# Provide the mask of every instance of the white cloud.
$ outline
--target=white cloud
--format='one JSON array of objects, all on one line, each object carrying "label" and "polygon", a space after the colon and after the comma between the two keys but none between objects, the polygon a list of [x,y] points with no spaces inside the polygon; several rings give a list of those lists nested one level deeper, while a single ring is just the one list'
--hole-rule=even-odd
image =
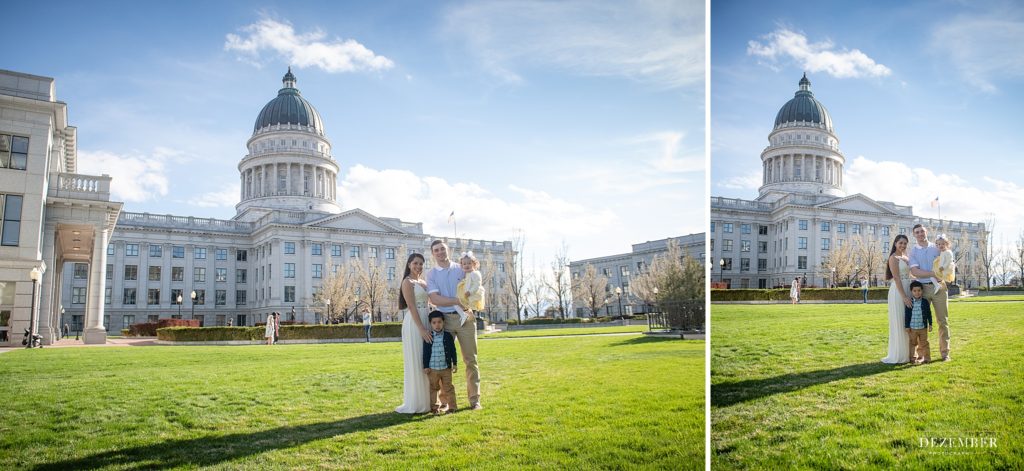
[{"label": "white cloud", "polygon": [[933,32],[933,46],[949,60],[967,82],[985,92],[991,93],[997,91],[994,81],[1001,78],[1024,78],[1024,50],[1021,46],[1024,42],[1024,23],[1019,12],[988,13],[984,16],[962,16],[940,25]]},{"label": "white cloud", "polygon": [[1021,232],[1024,221],[1024,188],[1015,183],[992,177],[983,177],[981,181],[972,181],[950,173],[942,173],[925,167],[911,166],[903,162],[875,161],[859,156],[846,166],[844,180],[848,194],[861,193],[878,200],[890,201],[903,205],[913,205],[916,216],[937,217],[937,210],[930,207],[931,201],[938,196],[941,204],[942,218],[970,222],[983,222],[995,218],[998,241],[1000,234],[1008,234],[1011,241]]},{"label": "white cloud", "polygon": [[78,171],[83,174],[96,175],[106,174],[112,176],[111,195],[113,200],[138,203],[148,201],[167,195],[169,186],[165,163],[170,162],[179,162],[185,159],[181,153],[167,148],[157,148],[149,154],[120,154],[103,150],[94,151],[80,150],[78,154]]},{"label": "white cloud", "polygon": [[717,183],[716,185],[723,188],[741,190],[757,190],[763,184],[763,177],[760,171],[754,171],[743,175],[731,177]]},{"label": "white cloud", "polygon": [[465,3],[449,10],[445,18],[445,31],[467,47],[490,73],[509,83],[523,82],[520,70],[536,64],[550,64],[581,74],[603,76],[621,76],[667,88],[702,84],[704,79],[704,2],[680,2],[664,1],[595,3],[582,1],[556,2],[526,1],[487,1]]},{"label": "white cloud", "polygon": [[543,244],[553,243],[568,237],[606,228],[615,219],[611,211],[591,208],[554,197],[545,192],[511,185],[507,188],[517,197],[504,198],[474,183],[450,182],[440,177],[415,175],[412,171],[389,169],[379,170],[357,165],[351,168],[339,184],[338,193],[340,200],[346,209],[360,208],[376,215],[423,222],[425,231],[437,235],[451,235],[453,227],[447,222],[450,212],[455,211],[460,236],[496,240],[507,240],[516,230],[523,229],[530,238]]},{"label": "white cloud", "polygon": [[186,203],[193,206],[208,208],[234,207],[239,202],[240,196],[240,183],[236,182],[221,190],[217,190],[201,194],[191,198]]},{"label": "white cloud", "polygon": [[748,42],[747,54],[766,60],[772,67],[780,60],[788,58],[795,61],[805,70],[811,72],[824,72],[838,78],[881,77],[891,75],[891,69],[877,62],[858,49],[849,50],[845,48],[837,50],[835,45],[830,39],[811,44],[804,34],[792,31],[787,28],[779,28],[763,37],[764,43],[753,40]]},{"label": "white cloud", "polygon": [[290,64],[301,68],[310,67],[318,67],[327,72],[380,71],[394,67],[394,62],[386,57],[376,54],[362,44],[352,39],[326,39],[327,34],[319,30],[298,34],[290,23],[268,18],[264,18],[259,21],[241,28],[242,35],[230,33],[226,35],[224,49],[228,51],[236,51],[242,54],[241,58],[257,65],[261,63],[261,53],[268,52],[280,56]]}]

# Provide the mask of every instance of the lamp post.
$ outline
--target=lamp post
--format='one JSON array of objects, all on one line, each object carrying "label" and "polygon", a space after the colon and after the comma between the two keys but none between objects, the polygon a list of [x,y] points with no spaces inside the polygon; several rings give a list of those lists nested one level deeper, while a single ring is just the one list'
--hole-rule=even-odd
[{"label": "lamp post", "polygon": [[726,262],[725,261],[723,257],[719,262],[720,270],[720,282],[724,282],[724,267]]},{"label": "lamp post", "polygon": [[191,310],[190,319],[194,319],[194,309],[197,298],[197,294],[195,290],[191,291],[190,296],[192,301],[191,306]]},{"label": "lamp post", "polygon": [[835,288],[836,282],[836,268],[834,267],[831,268],[832,280],[832,288]]},{"label": "lamp post", "polygon": [[178,305],[178,317],[180,320],[181,316],[181,306],[183,301],[183,297],[179,291],[178,297],[177,295],[176,301]]},{"label": "lamp post", "polygon": [[36,286],[41,276],[41,272],[37,267],[33,267],[30,273],[30,279],[32,283],[32,295],[30,317],[29,336],[26,348],[32,348],[34,344],[35,332],[35,308]]},{"label": "lamp post", "polygon": [[327,318],[325,323],[329,323],[331,316],[331,300],[326,298],[325,303],[327,307]]},{"label": "lamp post", "polygon": [[619,305],[618,314],[620,318],[621,318],[623,314],[622,305],[621,299],[622,291],[621,287],[616,287],[614,292],[616,295],[618,299],[618,307]]},{"label": "lamp post", "polygon": [[[65,310],[62,306],[61,308],[60,315],[60,322],[61,326],[66,325],[64,320]],[[62,333],[63,333],[62,337],[66,337],[69,336],[70,332],[70,328],[68,328],[66,332],[62,328]]]}]

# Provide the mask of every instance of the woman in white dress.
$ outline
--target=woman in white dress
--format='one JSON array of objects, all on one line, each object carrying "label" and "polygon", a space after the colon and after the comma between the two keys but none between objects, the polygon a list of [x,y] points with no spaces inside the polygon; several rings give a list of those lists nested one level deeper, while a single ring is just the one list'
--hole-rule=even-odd
[{"label": "woman in white dress", "polygon": [[889,364],[900,364],[909,362],[910,358],[909,347],[909,337],[905,329],[905,307],[912,306],[909,294],[909,285],[911,281],[909,263],[906,251],[908,244],[908,237],[902,234],[895,237],[887,263],[886,279],[891,281],[888,296],[889,338],[888,347],[888,355],[880,361]]},{"label": "woman in white dress", "polygon": [[403,277],[399,305],[403,316],[402,329],[402,345],[404,369],[404,381],[403,404],[395,409],[397,413],[413,414],[430,412],[429,383],[427,375],[423,373],[423,342],[432,342],[432,337],[426,328],[429,311],[427,301],[426,281],[422,278],[424,258],[421,254],[414,253],[409,256]]},{"label": "woman in white dress", "polygon": [[801,287],[801,283],[799,278],[795,278],[792,283],[790,292],[791,304],[797,304],[799,300]]},{"label": "woman in white dress", "polygon": [[265,329],[265,337],[268,345],[272,345],[276,328],[276,320],[272,312],[267,318]]}]

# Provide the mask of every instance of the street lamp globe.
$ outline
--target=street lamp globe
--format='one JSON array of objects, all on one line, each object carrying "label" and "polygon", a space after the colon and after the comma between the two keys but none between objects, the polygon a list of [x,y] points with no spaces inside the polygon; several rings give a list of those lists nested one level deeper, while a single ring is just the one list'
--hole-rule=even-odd
[{"label": "street lamp globe", "polygon": [[616,295],[620,295],[622,294],[622,290],[621,287],[616,287],[614,291]]},{"label": "street lamp globe", "polygon": [[192,292],[191,290],[190,296],[193,301],[196,300],[197,296],[197,294],[195,290],[193,290]]},{"label": "street lamp globe", "polygon": [[36,282],[40,280],[41,276],[41,272],[37,267],[33,267],[30,272],[30,277],[31,281]]},{"label": "street lamp globe", "polygon": [[176,300],[179,305],[183,302],[183,296],[180,294],[179,293]]}]

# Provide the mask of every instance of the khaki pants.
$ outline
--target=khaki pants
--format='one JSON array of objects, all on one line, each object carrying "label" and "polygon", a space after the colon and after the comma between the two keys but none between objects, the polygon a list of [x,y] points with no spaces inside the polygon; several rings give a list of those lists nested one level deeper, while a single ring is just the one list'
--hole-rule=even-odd
[{"label": "khaki pants", "polygon": [[452,371],[450,367],[444,370],[440,370],[429,369],[428,377],[430,388],[430,397],[433,402],[431,412],[436,412],[442,408],[451,411],[457,410],[455,389],[452,380]]},{"label": "khaki pants", "polygon": [[909,340],[909,350],[911,362],[917,359],[921,359],[925,361],[930,361],[930,345],[928,339],[928,328],[923,328],[921,329],[910,329]]},{"label": "khaki pants", "polygon": [[462,357],[466,376],[467,390],[467,398],[470,405],[479,403],[480,397],[480,378],[477,360],[477,336],[475,320],[469,319],[462,325],[458,324],[460,320],[458,313],[444,313],[445,330],[453,334],[458,342]]},{"label": "khaki pants", "polygon": [[947,357],[949,353],[948,303],[948,295],[946,289],[941,289],[936,293],[932,284],[924,284],[924,298],[928,300],[931,305],[933,314],[935,315],[935,321],[938,325],[938,333],[939,349],[940,353],[943,358]]}]

